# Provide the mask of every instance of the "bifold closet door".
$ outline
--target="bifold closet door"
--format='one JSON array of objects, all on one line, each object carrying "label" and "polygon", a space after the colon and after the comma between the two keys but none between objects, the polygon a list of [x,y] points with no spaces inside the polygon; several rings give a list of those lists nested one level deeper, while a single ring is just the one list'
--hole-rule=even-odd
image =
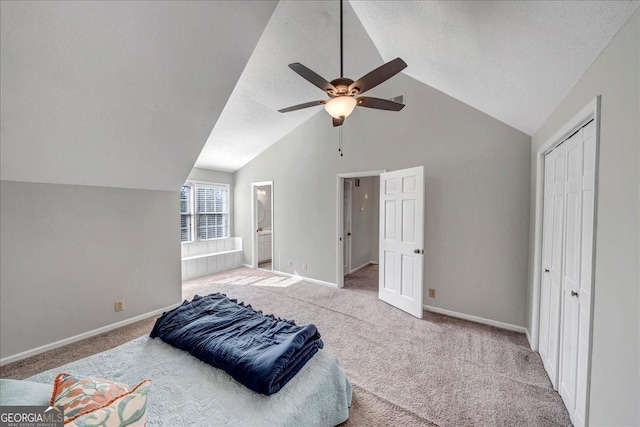
[{"label": "bifold closet door", "polygon": [[582,427],[586,423],[591,318],[594,214],[596,170],[596,123],[592,121],[574,134],[545,156],[542,257],[542,269],[539,350],[544,366],[554,387],[563,399],[574,425]]},{"label": "bifold closet door", "polygon": [[565,241],[562,295],[563,312],[561,326],[561,334],[562,340],[560,349],[561,359],[561,368],[559,372],[559,392],[569,410],[574,406],[575,397],[576,371],[579,316],[579,299],[581,250],[582,174],[583,155],[582,134],[582,129],[565,142],[567,146],[567,173],[565,191]]},{"label": "bifold closet door", "polygon": [[566,166],[566,145],[563,143],[545,156],[544,201],[543,228],[542,274],[540,318],[539,350],[544,366],[548,373],[554,389],[557,389],[559,357],[561,306],[561,291],[563,252],[564,206]]},{"label": "bifold closet door", "polygon": [[586,422],[588,366],[591,313],[593,241],[596,157],[595,122],[591,122],[567,141],[566,221],[565,230],[565,262],[563,282],[563,312],[561,336],[561,363],[558,390],[568,410],[574,425],[583,426]]}]

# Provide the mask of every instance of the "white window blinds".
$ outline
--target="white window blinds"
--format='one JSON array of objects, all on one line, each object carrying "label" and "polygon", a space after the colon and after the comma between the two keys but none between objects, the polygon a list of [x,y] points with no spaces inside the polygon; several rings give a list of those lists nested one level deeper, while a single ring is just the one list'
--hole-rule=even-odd
[{"label": "white window blinds", "polygon": [[181,229],[180,227],[181,235],[181,242],[191,242],[193,239],[193,216],[192,205],[193,207],[192,198],[192,188],[190,185],[186,185],[181,188],[180,197]]},{"label": "white window blinds", "polygon": [[227,186],[215,185],[196,185],[195,190],[197,225],[197,236],[199,240],[204,240],[227,237],[229,236],[229,190]]}]

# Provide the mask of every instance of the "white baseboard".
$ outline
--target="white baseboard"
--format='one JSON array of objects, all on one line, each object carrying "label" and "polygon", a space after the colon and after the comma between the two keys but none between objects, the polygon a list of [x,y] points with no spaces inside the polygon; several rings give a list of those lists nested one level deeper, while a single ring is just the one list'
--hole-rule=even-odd
[{"label": "white baseboard", "polygon": [[458,318],[492,326],[504,329],[524,333],[528,333],[525,327],[510,324],[494,320],[484,318],[467,314],[461,313],[432,306],[424,305],[423,307],[425,310]]},{"label": "white baseboard", "polygon": [[356,272],[370,265],[378,265],[378,262],[376,261],[369,261],[359,266],[352,270],[351,271],[349,274],[355,273]]},{"label": "white baseboard", "polygon": [[163,308],[159,309],[108,325],[64,339],[13,355],[5,357],[0,359],[0,366],[33,356],[66,345],[110,331],[129,324],[155,316],[159,315],[180,305],[182,302]]},{"label": "white baseboard", "polygon": [[335,288],[338,286],[334,283],[327,282],[316,279],[306,277],[294,274],[279,271],[273,270],[272,272],[275,274],[298,279],[304,281],[312,283],[330,287]]},{"label": "white baseboard", "polygon": [[253,269],[253,266],[249,264],[244,264],[243,262],[242,266],[246,268],[250,268]]},{"label": "white baseboard", "polygon": [[349,274],[355,273],[356,272],[366,267],[371,264],[373,263],[369,261],[359,266],[354,269],[351,270]]}]

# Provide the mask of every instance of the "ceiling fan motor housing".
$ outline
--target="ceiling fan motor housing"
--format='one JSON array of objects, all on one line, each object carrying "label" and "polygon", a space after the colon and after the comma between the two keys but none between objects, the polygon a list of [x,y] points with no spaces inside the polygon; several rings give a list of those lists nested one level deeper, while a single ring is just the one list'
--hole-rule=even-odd
[{"label": "ceiling fan motor housing", "polygon": [[328,89],[327,92],[330,97],[342,96],[347,95],[353,96],[359,92],[359,88],[354,88],[349,92],[349,87],[354,81],[350,79],[341,77],[330,82],[336,88],[335,92],[333,89]]}]

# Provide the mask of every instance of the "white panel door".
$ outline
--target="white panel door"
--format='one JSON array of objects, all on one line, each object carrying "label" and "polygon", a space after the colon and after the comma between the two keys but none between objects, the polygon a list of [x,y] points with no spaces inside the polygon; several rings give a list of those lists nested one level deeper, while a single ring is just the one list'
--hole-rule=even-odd
[{"label": "white panel door", "polygon": [[586,425],[590,338],[593,264],[595,191],[596,159],[595,121],[593,121],[582,129],[582,135],[583,145],[582,150],[581,202],[582,208],[581,213],[579,279],[576,299],[578,304],[577,326],[576,359],[572,360],[575,365],[570,370],[575,373],[575,385],[569,383],[568,387],[575,387],[574,407],[572,411],[568,406],[572,422],[579,427]]},{"label": "white panel door", "polygon": [[596,179],[596,125],[594,120],[574,134],[545,157],[542,265],[543,269],[541,292],[539,351],[545,367],[553,385],[557,389],[567,408],[574,426],[584,426],[587,422],[587,413],[593,273],[595,185]]},{"label": "white panel door", "polygon": [[560,342],[561,294],[563,250],[564,202],[566,166],[566,144],[562,143],[545,157],[545,182],[545,198],[545,213],[550,209],[547,217],[543,219],[543,268],[541,293],[540,342],[542,360],[554,388],[557,389],[558,379],[559,347]]},{"label": "white panel door", "polygon": [[541,283],[539,339],[538,350],[542,360],[544,361],[548,358],[549,334],[549,313],[551,293],[551,281],[550,270],[552,250],[553,232],[553,223],[554,205],[553,201],[554,197],[553,189],[555,181],[555,160],[556,154],[552,151],[545,156],[544,168],[543,215],[542,259],[543,274],[541,274]]},{"label": "white panel door", "polygon": [[596,124],[593,120],[545,156],[542,264],[544,271],[541,285],[539,352],[552,383],[562,398],[574,425],[583,427],[587,422],[587,409],[590,349],[593,272],[595,188],[596,178]]},{"label": "white panel door", "polygon": [[424,216],[424,175],[423,166],[384,173],[380,177],[380,247],[379,298],[384,301],[421,319],[423,311],[423,248],[424,238],[423,234]]},{"label": "white panel door", "polygon": [[558,390],[569,412],[572,413],[575,407],[578,332],[579,318],[579,293],[581,254],[582,208],[582,180],[583,160],[582,129],[565,142],[567,163],[566,169],[565,202],[565,216],[564,239],[565,243],[562,291],[563,316],[561,326],[561,338],[559,382]]}]

